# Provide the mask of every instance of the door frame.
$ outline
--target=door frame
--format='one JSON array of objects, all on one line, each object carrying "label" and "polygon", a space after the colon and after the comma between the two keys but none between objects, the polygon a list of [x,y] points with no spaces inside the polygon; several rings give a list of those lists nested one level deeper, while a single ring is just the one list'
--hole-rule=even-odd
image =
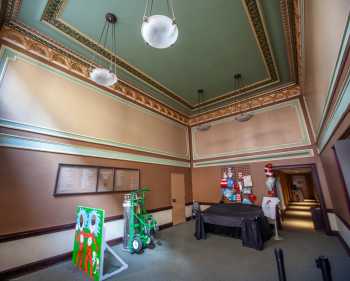
[{"label": "door frame", "polygon": [[324,197],[321,186],[319,176],[315,162],[311,164],[287,165],[272,166],[274,167],[272,168],[278,170],[281,169],[291,169],[310,168],[311,170],[311,174],[315,188],[318,193],[319,197],[321,213],[322,213],[322,217],[325,228],[325,233],[328,235],[332,235],[332,233],[328,216],[327,209],[325,203]]},{"label": "door frame", "polygon": [[174,225],[174,211],[173,192],[173,188],[172,184],[173,184],[172,180],[172,176],[175,175],[179,175],[183,176],[183,181],[184,201],[184,221],[182,222],[186,222],[186,184],[185,173],[177,172],[171,172],[170,175],[170,193],[171,199],[172,213],[172,220]]}]

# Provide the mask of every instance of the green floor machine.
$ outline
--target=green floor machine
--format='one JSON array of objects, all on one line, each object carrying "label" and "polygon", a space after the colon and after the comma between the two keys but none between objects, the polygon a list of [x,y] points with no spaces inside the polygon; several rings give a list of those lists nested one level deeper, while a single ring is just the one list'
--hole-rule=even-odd
[{"label": "green floor machine", "polygon": [[123,205],[124,211],[124,218],[125,222],[124,227],[124,234],[123,245],[124,249],[132,253],[141,253],[145,248],[149,248],[153,249],[155,247],[154,234],[158,230],[158,226],[152,215],[147,213],[144,202],[145,198],[145,192],[150,190],[147,188],[143,188],[124,195],[124,201]]}]

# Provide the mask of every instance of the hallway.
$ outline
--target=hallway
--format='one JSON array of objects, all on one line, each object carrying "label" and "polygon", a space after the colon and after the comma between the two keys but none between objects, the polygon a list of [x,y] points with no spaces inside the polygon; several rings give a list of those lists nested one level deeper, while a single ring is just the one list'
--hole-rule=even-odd
[{"label": "hallway", "polygon": [[319,207],[318,201],[305,199],[304,201],[300,202],[290,202],[285,212],[283,221],[282,222],[283,228],[288,229],[297,229],[310,231],[314,231],[314,226],[311,215],[311,207]]}]

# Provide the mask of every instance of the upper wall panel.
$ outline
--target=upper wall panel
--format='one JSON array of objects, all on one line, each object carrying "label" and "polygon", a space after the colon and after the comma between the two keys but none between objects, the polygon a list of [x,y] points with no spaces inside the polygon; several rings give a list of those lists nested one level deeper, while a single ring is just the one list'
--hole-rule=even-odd
[{"label": "upper wall panel", "polygon": [[304,49],[305,65],[304,90],[313,126],[318,135],[321,125],[325,117],[325,112],[337,79],[338,70],[336,66],[338,56],[341,52],[342,39],[345,33],[350,10],[350,4],[349,0],[339,0],[335,1],[321,0],[305,0],[304,19]]},{"label": "upper wall panel", "polygon": [[199,131],[197,127],[192,127],[192,137],[193,159],[196,160],[235,155],[253,152],[258,152],[302,146],[310,144],[304,117],[299,100],[297,99],[286,102],[254,111],[254,117],[246,122],[238,122],[232,117],[219,120],[211,123],[212,127],[207,131]]},{"label": "upper wall panel", "polygon": [[185,159],[189,159],[188,131],[187,127],[143,108],[90,85],[21,54],[7,48],[2,50],[2,66],[0,90],[0,125],[17,128],[52,135],[143,151]]}]

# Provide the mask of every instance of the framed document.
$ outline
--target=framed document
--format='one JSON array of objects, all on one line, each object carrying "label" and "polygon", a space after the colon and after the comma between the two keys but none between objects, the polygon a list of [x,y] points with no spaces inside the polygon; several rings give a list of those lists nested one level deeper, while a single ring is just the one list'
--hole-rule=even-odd
[{"label": "framed document", "polygon": [[140,184],[140,171],[136,169],[116,169],[116,176],[114,190],[117,191],[129,191],[138,189]]},{"label": "framed document", "polygon": [[98,177],[97,192],[113,192],[114,178],[114,173],[115,169],[111,168],[99,168],[98,171]]},{"label": "framed document", "polygon": [[56,181],[55,194],[56,195],[80,194],[96,192],[97,178],[97,173],[98,169],[93,167],[78,166],[72,165],[66,165],[60,164],[59,167]]},{"label": "framed document", "polygon": [[140,170],[136,169],[131,169],[108,167],[82,165],[64,164],[59,164],[57,174],[54,193],[54,196],[74,195],[107,193],[118,192],[125,192],[138,189],[140,184]]}]

